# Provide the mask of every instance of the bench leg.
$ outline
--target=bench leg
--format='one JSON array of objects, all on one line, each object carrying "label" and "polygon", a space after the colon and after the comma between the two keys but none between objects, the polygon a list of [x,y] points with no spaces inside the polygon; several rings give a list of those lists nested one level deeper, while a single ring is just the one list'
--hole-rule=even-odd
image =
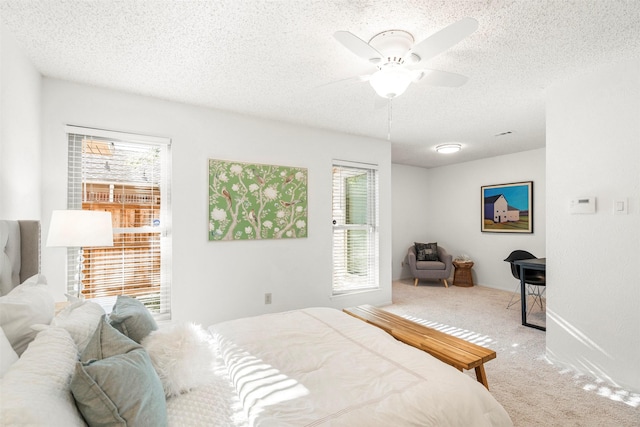
[{"label": "bench leg", "polygon": [[483,364],[481,364],[475,368],[476,375],[477,379],[477,381],[481,383],[489,390],[487,379]]}]

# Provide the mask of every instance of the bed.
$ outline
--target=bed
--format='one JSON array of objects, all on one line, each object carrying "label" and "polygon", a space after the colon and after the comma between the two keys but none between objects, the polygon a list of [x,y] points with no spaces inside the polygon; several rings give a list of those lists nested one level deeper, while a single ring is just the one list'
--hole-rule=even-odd
[{"label": "bed", "polygon": [[[384,331],[335,309],[316,307],[226,321],[205,328],[186,322],[156,325],[151,315],[134,299],[120,298],[108,316],[92,301],[74,301],[58,314],[54,314],[53,301],[45,297],[47,285],[36,269],[9,286],[9,292],[2,296],[2,369],[0,383],[0,424],[6,425],[60,425],[98,425],[103,416],[113,418],[112,425],[235,426],[508,426],[513,424],[504,409],[479,382],[425,353],[398,341]],[[12,303],[36,317],[26,321],[32,333],[27,344],[11,355],[15,337],[8,338],[6,313],[12,313]],[[7,261],[7,243],[15,255],[15,245],[28,240],[31,246],[39,229],[7,237],[5,221],[0,221],[0,241],[5,247],[1,275],[8,278],[7,266],[11,265],[11,275],[24,264],[33,264],[33,250],[18,264]],[[102,393],[97,401],[92,395],[96,387]],[[83,388],[85,376],[91,387]]]}]

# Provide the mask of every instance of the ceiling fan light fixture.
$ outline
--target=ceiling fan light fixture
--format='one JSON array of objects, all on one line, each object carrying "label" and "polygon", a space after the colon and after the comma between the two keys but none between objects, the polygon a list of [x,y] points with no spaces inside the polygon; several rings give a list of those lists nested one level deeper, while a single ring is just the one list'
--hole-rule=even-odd
[{"label": "ceiling fan light fixture", "polygon": [[446,144],[442,144],[435,147],[435,149],[438,153],[443,154],[447,154],[454,153],[460,151],[462,147],[461,144],[452,143],[448,143]]},{"label": "ceiling fan light fixture", "polygon": [[403,94],[413,79],[413,76],[411,72],[405,68],[400,66],[387,66],[382,68],[372,75],[370,79],[370,84],[378,95],[384,98],[393,98]]}]

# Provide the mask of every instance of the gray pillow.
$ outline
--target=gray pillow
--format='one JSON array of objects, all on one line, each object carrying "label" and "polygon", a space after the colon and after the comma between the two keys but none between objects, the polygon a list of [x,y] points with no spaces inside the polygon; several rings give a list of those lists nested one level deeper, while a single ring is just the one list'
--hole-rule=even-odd
[{"label": "gray pillow", "polygon": [[164,426],[168,424],[165,398],[163,387],[147,353],[142,347],[113,328],[103,316],[93,336],[76,364],[70,387],[78,408],[89,426]]},{"label": "gray pillow", "polygon": [[416,253],[416,261],[439,261],[437,243],[422,243],[414,242],[415,249]]},{"label": "gray pillow", "polygon": [[145,306],[137,299],[127,296],[121,295],[117,297],[116,303],[113,308],[112,312],[109,316],[109,321],[112,326],[119,331],[136,342],[141,343],[144,338],[150,333],[158,328],[154,318]]}]

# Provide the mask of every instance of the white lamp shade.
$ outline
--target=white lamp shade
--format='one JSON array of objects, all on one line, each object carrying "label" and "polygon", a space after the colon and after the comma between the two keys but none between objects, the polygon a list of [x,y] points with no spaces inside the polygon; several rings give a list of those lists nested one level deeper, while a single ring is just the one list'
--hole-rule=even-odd
[{"label": "white lamp shade", "polygon": [[52,214],[47,241],[47,247],[96,247],[113,246],[113,236],[111,212],[80,210],[55,210]]},{"label": "white lamp shade", "polygon": [[403,67],[388,66],[379,70],[372,75],[369,82],[378,95],[384,98],[393,98],[403,94],[412,81],[413,77],[411,71],[410,71]]}]

